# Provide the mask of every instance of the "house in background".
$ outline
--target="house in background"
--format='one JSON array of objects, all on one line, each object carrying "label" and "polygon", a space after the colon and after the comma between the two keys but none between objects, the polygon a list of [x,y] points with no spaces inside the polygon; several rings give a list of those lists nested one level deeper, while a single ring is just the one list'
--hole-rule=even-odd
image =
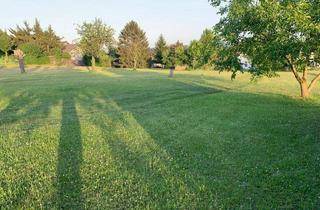
[{"label": "house in background", "polygon": [[69,53],[71,57],[70,64],[80,66],[84,65],[83,56],[83,54],[81,48],[76,44],[71,44],[67,42],[65,42],[64,45],[63,52]]},{"label": "house in background", "polygon": [[238,58],[240,62],[241,67],[245,70],[248,70],[252,68],[252,64],[248,56],[241,54]]}]

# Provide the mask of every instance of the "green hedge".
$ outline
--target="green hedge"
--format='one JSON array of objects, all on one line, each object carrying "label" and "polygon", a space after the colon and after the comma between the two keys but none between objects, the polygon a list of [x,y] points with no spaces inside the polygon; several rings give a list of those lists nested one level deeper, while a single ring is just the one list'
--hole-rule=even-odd
[{"label": "green hedge", "polygon": [[[96,56],[96,66],[101,67],[111,67],[112,60],[110,56],[105,53],[101,52],[97,58]],[[90,66],[92,65],[91,62],[91,56],[85,55],[84,55],[83,59],[84,63],[86,66]]]},{"label": "green hedge", "polygon": [[24,60],[25,64],[35,64],[39,65],[46,64],[50,64],[50,60],[48,56],[37,57],[35,56],[27,56],[29,55],[25,56]]},{"label": "green hedge", "polygon": [[[9,56],[8,57],[8,64],[12,64],[17,62],[16,58],[12,55],[11,55]],[[3,65],[4,65],[5,56],[0,56],[0,64]]]}]

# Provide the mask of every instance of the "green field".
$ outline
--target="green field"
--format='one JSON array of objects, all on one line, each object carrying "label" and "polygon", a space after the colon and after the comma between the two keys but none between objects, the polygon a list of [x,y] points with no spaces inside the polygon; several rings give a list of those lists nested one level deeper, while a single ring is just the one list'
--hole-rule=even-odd
[{"label": "green field", "polygon": [[234,81],[230,81],[230,74],[200,71],[188,72],[177,72],[175,78],[169,80],[167,71],[140,70],[136,71],[112,70],[98,72],[32,68],[24,75],[20,75],[17,70],[0,70],[0,209],[208,209],[320,209],[320,83],[315,90],[313,100],[304,101],[298,98],[300,90],[291,73],[281,73],[279,78],[263,79],[257,83],[250,82],[250,75],[242,74]]}]

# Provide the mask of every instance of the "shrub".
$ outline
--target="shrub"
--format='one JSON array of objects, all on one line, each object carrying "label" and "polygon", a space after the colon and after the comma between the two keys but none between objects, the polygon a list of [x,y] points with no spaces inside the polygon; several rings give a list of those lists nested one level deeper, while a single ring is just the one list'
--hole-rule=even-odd
[{"label": "shrub", "polygon": [[86,66],[91,66],[91,56],[85,55],[83,57],[83,61]]},{"label": "shrub", "polygon": [[[97,58],[96,59],[96,65],[102,67],[111,67],[112,60],[111,59],[109,55],[104,52],[100,52],[102,53],[99,53],[99,57]],[[85,55],[83,57],[84,64],[87,66],[91,66],[92,65],[91,62],[91,56]]]},{"label": "shrub", "polygon": [[71,59],[71,55],[68,53],[67,52],[63,52],[61,48],[53,48],[52,50],[51,48],[50,55],[52,55],[51,63],[54,64],[58,64],[58,65],[62,64],[64,60],[67,60]]},{"label": "shrub", "polygon": [[61,58],[63,53],[62,49],[58,48],[54,48],[50,50],[50,55],[54,56],[56,58]]},{"label": "shrub", "polygon": [[40,57],[44,56],[44,52],[43,51],[39,45],[33,42],[28,42],[30,43],[25,43],[20,45],[19,47],[26,55],[27,56],[36,57]]},{"label": "shrub", "polygon": [[68,60],[71,59],[71,55],[69,53],[65,52],[63,52],[61,58],[64,59]]},{"label": "shrub", "polygon": [[[13,55],[9,55],[8,57],[8,61],[9,65],[11,63],[16,63],[17,62],[15,56]],[[5,56],[4,58],[4,56],[0,56],[0,65],[3,65],[4,63]]]},{"label": "shrub", "polygon": [[26,55],[24,59],[26,65],[27,64],[35,64],[39,65],[46,64],[50,64],[50,60],[48,56],[37,57],[35,56]]},{"label": "shrub", "polygon": [[111,60],[110,56],[103,52],[102,52],[100,53],[99,54],[99,58],[98,56],[97,62],[98,66],[103,67],[111,67]]}]

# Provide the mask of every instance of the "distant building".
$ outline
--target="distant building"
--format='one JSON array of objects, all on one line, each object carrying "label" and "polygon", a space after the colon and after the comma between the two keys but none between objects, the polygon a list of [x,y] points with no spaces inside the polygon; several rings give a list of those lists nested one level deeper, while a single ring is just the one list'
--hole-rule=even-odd
[{"label": "distant building", "polygon": [[309,60],[311,68],[312,67],[319,67],[320,65],[320,64],[316,62],[315,55],[315,54],[313,51],[310,56],[310,60]]},{"label": "distant building", "polygon": [[63,52],[65,52],[69,53],[71,57],[71,61],[73,65],[84,65],[83,58],[83,54],[81,48],[76,44],[71,44],[67,42],[66,42],[63,49]]},{"label": "distant building", "polygon": [[151,64],[151,68],[159,68],[164,69],[165,67],[166,66],[160,63],[155,63],[155,62]]},{"label": "distant building", "polygon": [[238,58],[239,58],[241,67],[246,70],[248,70],[252,68],[252,64],[249,58],[245,55],[241,54]]}]

